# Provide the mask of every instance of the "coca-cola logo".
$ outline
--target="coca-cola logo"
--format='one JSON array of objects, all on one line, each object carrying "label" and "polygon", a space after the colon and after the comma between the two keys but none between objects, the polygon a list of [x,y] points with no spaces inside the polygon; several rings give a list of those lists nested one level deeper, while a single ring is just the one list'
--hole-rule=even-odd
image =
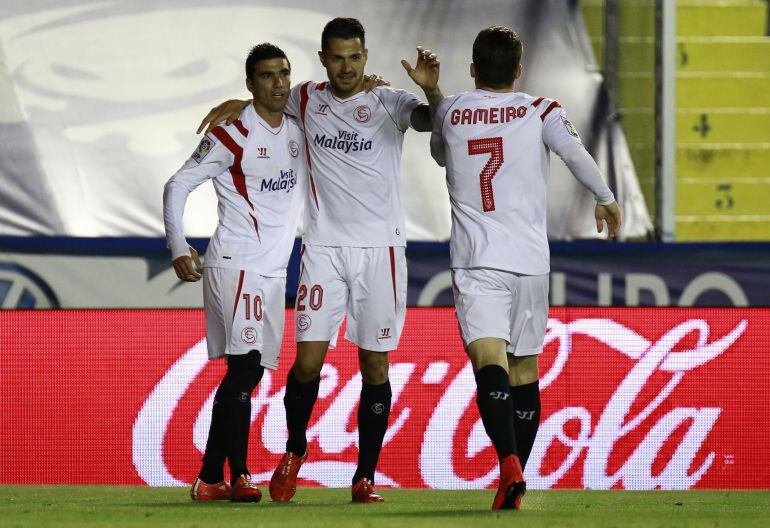
[{"label": "coca-cola logo", "polygon": [[[743,319],[713,338],[708,321],[691,318],[651,337],[611,319],[585,318],[565,322],[550,318],[541,365],[544,418],[526,470],[529,486],[535,490],[573,484],[602,490],[620,486],[629,489],[685,489],[693,487],[716,464],[716,453],[703,446],[722,415],[722,406],[694,398],[692,391],[676,389],[698,376],[698,370],[723,355],[745,332],[749,322]],[[442,488],[486,488],[495,482],[498,468],[475,406],[475,384],[472,368],[459,347],[449,357],[444,351],[424,359],[417,353],[393,353],[391,366],[392,410],[376,481],[382,485]],[[187,397],[207,366],[205,339],[188,350],[171,366],[144,402],[133,426],[133,462],[140,477],[150,485],[186,485],[192,476],[180,477],[179,456],[198,462],[205,447],[215,390],[213,386],[205,399]],[[312,455],[299,474],[302,479],[325,486],[347,486],[356,464],[356,411],[361,385],[355,354],[335,350],[322,371],[318,402],[307,433]],[[252,467],[255,481],[267,481],[283,451],[287,437],[283,405],[283,375],[267,371],[252,398],[252,452],[258,467]],[[169,439],[188,438],[193,454],[166,450]],[[193,409],[180,404],[195,400]],[[401,349],[413,346],[403,339]]]}]

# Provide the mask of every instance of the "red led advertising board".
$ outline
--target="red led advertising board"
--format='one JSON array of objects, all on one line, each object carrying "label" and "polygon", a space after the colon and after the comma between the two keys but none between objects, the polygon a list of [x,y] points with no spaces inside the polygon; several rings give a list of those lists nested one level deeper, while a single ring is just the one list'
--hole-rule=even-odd
[{"label": "red led advertising board", "polygon": [[[529,488],[732,489],[770,488],[770,309],[632,308],[552,308],[540,367],[543,410],[540,429],[526,472]],[[187,485],[196,477],[207,435],[214,392],[225,369],[223,361],[207,361],[203,312],[198,310],[0,311],[0,483]],[[393,405],[377,476],[377,485],[460,489],[491,487],[497,478],[497,460],[477,414],[473,373],[462,348],[452,308],[410,308],[399,350],[389,353]],[[311,456],[301,470],[302,484],[336,487],[348,486],[355,467],[357,448],[356,410],[361,382],[354,346],[340,338],[340,346],[328,354],[308,435]],[[293,317],[289,309],[279,370],[267,372],[253,395],[249,466],[256,480],[267,482],[285,447],[286,435],[282,398],[285,379],[295,351]]]}]

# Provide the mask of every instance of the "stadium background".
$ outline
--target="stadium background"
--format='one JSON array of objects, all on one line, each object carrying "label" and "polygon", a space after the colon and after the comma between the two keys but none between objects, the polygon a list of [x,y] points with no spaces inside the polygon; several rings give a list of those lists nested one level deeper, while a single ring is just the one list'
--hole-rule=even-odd
[{"label": "stadium background", "polygon": [[[767,1],[761,0],[598,1],[358,2],[226,2],[59,2],[10,0],[0,15],[0,305],[0,455],[0,483],[184,485],[194,477],[208,426],[211,398],[223,365],[205,362],[200,285],[179,284],[171,270],[162,238],[161,187],[195,145],[194,127],[210,106],[223,99],[243,95],[241,64],[249,45],[270,39],[285,47],[293,62],[293,82],[325,76],[314,57],[322,25],[339,14],[359,17],[367,29],[368,71],[383,74],[397,87],[413,89],[397,62],[421,43],[440,53],[444,93],[466,90],[470,45],[479,28],[502,22],[519,31],[525,41],[523,91],[558,99],[569,113],[621,201],[626,223],[618,244],[594,239],[590,203],[557,159],[552,160],[548,235],[552,239],[551,316],[543,366],[544,422],[527,476],[532,488],[770,488],[770,469],[763,457],[770,447],[770,333],[770,174],[770,44]],[[379,481],[401,487],[482,488],[495,482],[494,457],[471,401],[473,386],[453,318],[447,270],[449,217],[442,172],[427,157],[427,135],[407,134],[403,166],[404,202],[407,215],[410,308],[404,345],[392,356],[395,403]],[[345,486],[355,455],[355,408],[360,380],[348,343],[330,355],[318,408],[311,419],[314,459],[301,473],[308,485]],[[250,465],[264,480],[277,460],[285,434],[280,403],[283,381],[294,352],[290,324],[279,370],[264,379],[255,398]],[[216,220],[212,189],[200,189],[190,199],[185,220],[193,244],[203,252]],[[297,252],[291,262],[287,294],[295,291]],[[113,459],[116,471],[105,472],[98,460]]]}]

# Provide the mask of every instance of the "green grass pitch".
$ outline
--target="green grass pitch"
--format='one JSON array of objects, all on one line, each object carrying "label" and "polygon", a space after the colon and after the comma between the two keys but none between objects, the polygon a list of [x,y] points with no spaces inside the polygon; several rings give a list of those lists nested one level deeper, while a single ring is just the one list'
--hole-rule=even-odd
[{"label": "green grass pitch", "polygon": [[273,526],[282,528],[406,527],[512,527],[631,527],[654,526],[719,527],[770,526],[770,492],[704,491],[662,491],[640,492],[618,491],[529,491],[525,497],[522,511],[491,512],[492,491],[450,491],[381,489],[386,503],[365,505],[350,503],[349,489],[300,489],[291,504],[279,504],[264,500],[260,504],[195,503],[190,500],[187,489],[108,486],[0,486],[0,527],[81,527],[98,526],[121,527],[242,527],[255,528]]}]

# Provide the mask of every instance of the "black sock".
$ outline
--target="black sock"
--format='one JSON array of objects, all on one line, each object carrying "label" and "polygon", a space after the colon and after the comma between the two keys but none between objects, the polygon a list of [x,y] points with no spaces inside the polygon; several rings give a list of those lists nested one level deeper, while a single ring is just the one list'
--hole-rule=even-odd
[{"label": "black sock", "polygon": [[288,438],[286,446],[286,451],[300,456],[304,455],[307,449],[307,442],[306,433],[311,414],[318,395],[320,380],[320,376],[304,384],[298,381],[294,374],[293,369],[290,369],[287,378],[284,400],[288,433]]},{"label": "black sock", "polygon": [[214,400],[212,411],[212,417],[206,446],[203,458],[203,463],[198,478],[204,482],[210,484],[215,484],[224,480],[224,465],[227,455],[225,442],[227,425],[229,414],[228,404],[226,400],[222,398],[223,388],[223,382],[220,382]]},{"label": "black sock", "polygon": [[225,456],[228,461],[233,482],[242,474],[250,474],[246,464],[251,416],[251,394],[263,375],[264,368],[260,366],[260,356],[259,351],[253,350],[244,355],[232,355],[227,358],[227,371],[216,393],[209,436],[201,470],[199,477],[205,482],[214,484],[223,480],[223,467]]},{"label": "black sock", "polygon": [[477,386],[477,403],[485,430],[490,438],[500,460],[512,454],[517,454],[516,445],[516,439],[514,431],[512,399],[509,392],[508,375],[503,367],[496,365],[489,365],[482,368],[475,374]]},{"label": "black sock", "polygon": [[538,431],[541,413],[541,403],[539,385],[539,380],[528,384],[510,387],[510,392],[513,400],[514,416],[514,424],[516,439],[520,461],[523,469],[525,467],[533,446]]},{"label": "black sock", "polygon": [[379,385],[370,385],[363,383],[361,391],[360,402],[357,415],[359,431],[359,444],[358,465],[353,478],[353,484],[362,478],[367,478],[374,484],[374,475],[388,423],[391,406],[392,391],[389,380]]}]

